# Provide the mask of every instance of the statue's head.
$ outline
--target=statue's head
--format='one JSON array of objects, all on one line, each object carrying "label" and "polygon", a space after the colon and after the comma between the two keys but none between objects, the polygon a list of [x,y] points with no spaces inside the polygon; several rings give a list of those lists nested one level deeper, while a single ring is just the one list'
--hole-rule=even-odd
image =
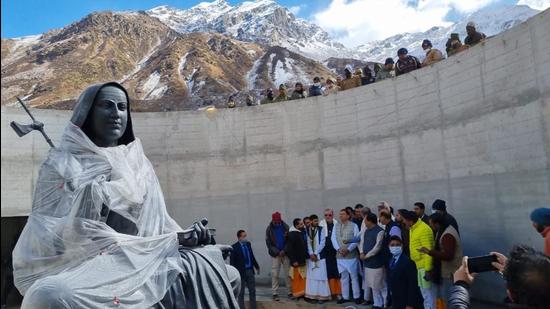
[{"label": "statue's head", "polygon": [[80,127],[85,134],[99,147],[110,147],[129,143],[134,140],[129,105],[129,99],[126,91],[120,84],[113,82],[108,83],[89,86],[80,96],[74,110],[73,116],[71,122]]}]

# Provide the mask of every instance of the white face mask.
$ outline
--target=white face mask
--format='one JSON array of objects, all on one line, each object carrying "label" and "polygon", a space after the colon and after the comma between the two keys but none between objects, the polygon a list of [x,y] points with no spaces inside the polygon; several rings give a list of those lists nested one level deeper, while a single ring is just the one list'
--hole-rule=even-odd
[{"label": "white face mask", "polygon": [[402,254],[402,247],[400,246],[391,246],[393,247],[389,247],[391,253],[394,257],[399,255]]},{"label": "white face mask", "polygon": [[241,243],[246,243],[247,239],[246,241],[246,238],[243,238],[238,241]]},{"label": "white face mask", "polygon": [[318,82],[313,84],[315,87],[319,87],[321,84]]}]

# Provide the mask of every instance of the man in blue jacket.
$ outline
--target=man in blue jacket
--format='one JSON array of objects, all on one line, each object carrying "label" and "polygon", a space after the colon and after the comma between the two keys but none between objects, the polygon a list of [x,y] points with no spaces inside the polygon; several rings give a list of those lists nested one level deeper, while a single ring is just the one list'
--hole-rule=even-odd
[{"label": "man in blue jacket", "polygon": [[392,255],[388,267],[388,285],[391,295],[393,309],[410,309],[423,308],[423,299],[418,285],[417,272],[415,264],[406,254],[403,254],[403,247],[402,240],[397,236],[391,236],[389,244],[389,249]]},{"label": "man in blue jacket", "polygon": [[244,303],[244,292],[245,286],[249,289],[250,307],[252,309],[256,309],[256,294],[254,272],[254,268],[259,275],[259,266],[255,258],[250,242],[246,240],[247,235],[246,231],[240,229],[237,233],[238,241],[232,245],[233,249],[230,258],[230,264],[236,268],[239,272],[241,277],[241,287],[238,299],[239,307],[243,309],[245,308]]}]

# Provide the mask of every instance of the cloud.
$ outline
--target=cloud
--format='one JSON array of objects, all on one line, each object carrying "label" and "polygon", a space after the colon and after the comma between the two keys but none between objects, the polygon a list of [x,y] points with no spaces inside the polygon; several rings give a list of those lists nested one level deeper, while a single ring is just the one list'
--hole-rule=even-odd
[{"label": "cloud", "polygon": [[532,8],[538,10],[544,10],[550,7],[550,0],[519,0],[517,4],[520,5],[527,5]]},{"label": "cloud", "polygon": [[293,6],[289,8],[289,10],[292,14],[297,15],[301,11],[302,7],[300,6]]},{"label": "cloud", "polygon": [[497,0],[418,0],[413,7],[408,0],[333,0],[328,7],[313,15],[313,21],[327,31],[345,45],[352,47],[372,41],[386,38],[399,33],[425,31],[434,26],[447,26],[451,24],[446,18],[447,14],[453,10],[463,14],[473,12]]}]

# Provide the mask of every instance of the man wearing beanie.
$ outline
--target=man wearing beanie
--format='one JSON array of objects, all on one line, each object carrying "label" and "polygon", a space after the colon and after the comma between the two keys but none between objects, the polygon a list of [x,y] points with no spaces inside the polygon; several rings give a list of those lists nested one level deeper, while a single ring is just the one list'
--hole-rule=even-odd
[{"label": "man wearing beanie", "polygon": [[[280,212],[276,212],[272,214],[272,220],[266,230],[266,243],[269,255],[272,257],[272,294],[275,301],[279,300],[278,294],[279,284],[279,277],[281,266],[283,266],[283,275],[285,279],[286,288],[290,288],[289,269],[289,261],[284,251],[289,230],[289,226],[283,221]],[[288,296],[292,296],[290,292]]]},{"label": "man wearing beanie", "polygon": [[422,68],[421,67],[421,63],[418,58],[414,57],[415,56],[408,55],[408,52],[406,48],[400,48],[398,51],[398,55],[399,59],[398,59],[396,64],[395,65],[395,72],[396,76],[397,76],[408,73],[414,70]]},{"label": "man wearing beanie", "polygon": [[455,218],[446,211],[446,204],[445,200],[437,199],[433,202],[432,206],[432,210],[436,212],[442,213],[444,215],[447,222],[456,229],[456,230],[459,234],[459,230],[457,222]]},{"label": "man wearing beanie", "polygon": [[550,256],[550,208],[538,208],[533,211],[530,216],[532,222],[535,229],[541,234],[544,239],[544,251],[547,256]]},{"label": "man wearing beanie", "polygon": [[393,78],[395,74],[394,69],[394,61],[392,57],[385,59],[385,63],[383,69],[380,70],[376,75],[376,82],[389,78]]},{"label": "man wearing beanie", "polygon": [[426,57],[423,61],[422,63],[422,67],[425,67],[437,62],[441,61],[443,59],[443,55],[441,51],[435,48],[433,48],[433,46],[430,40],[425,39],[422,43],[422,47],[423,49],[426,53]]}]

